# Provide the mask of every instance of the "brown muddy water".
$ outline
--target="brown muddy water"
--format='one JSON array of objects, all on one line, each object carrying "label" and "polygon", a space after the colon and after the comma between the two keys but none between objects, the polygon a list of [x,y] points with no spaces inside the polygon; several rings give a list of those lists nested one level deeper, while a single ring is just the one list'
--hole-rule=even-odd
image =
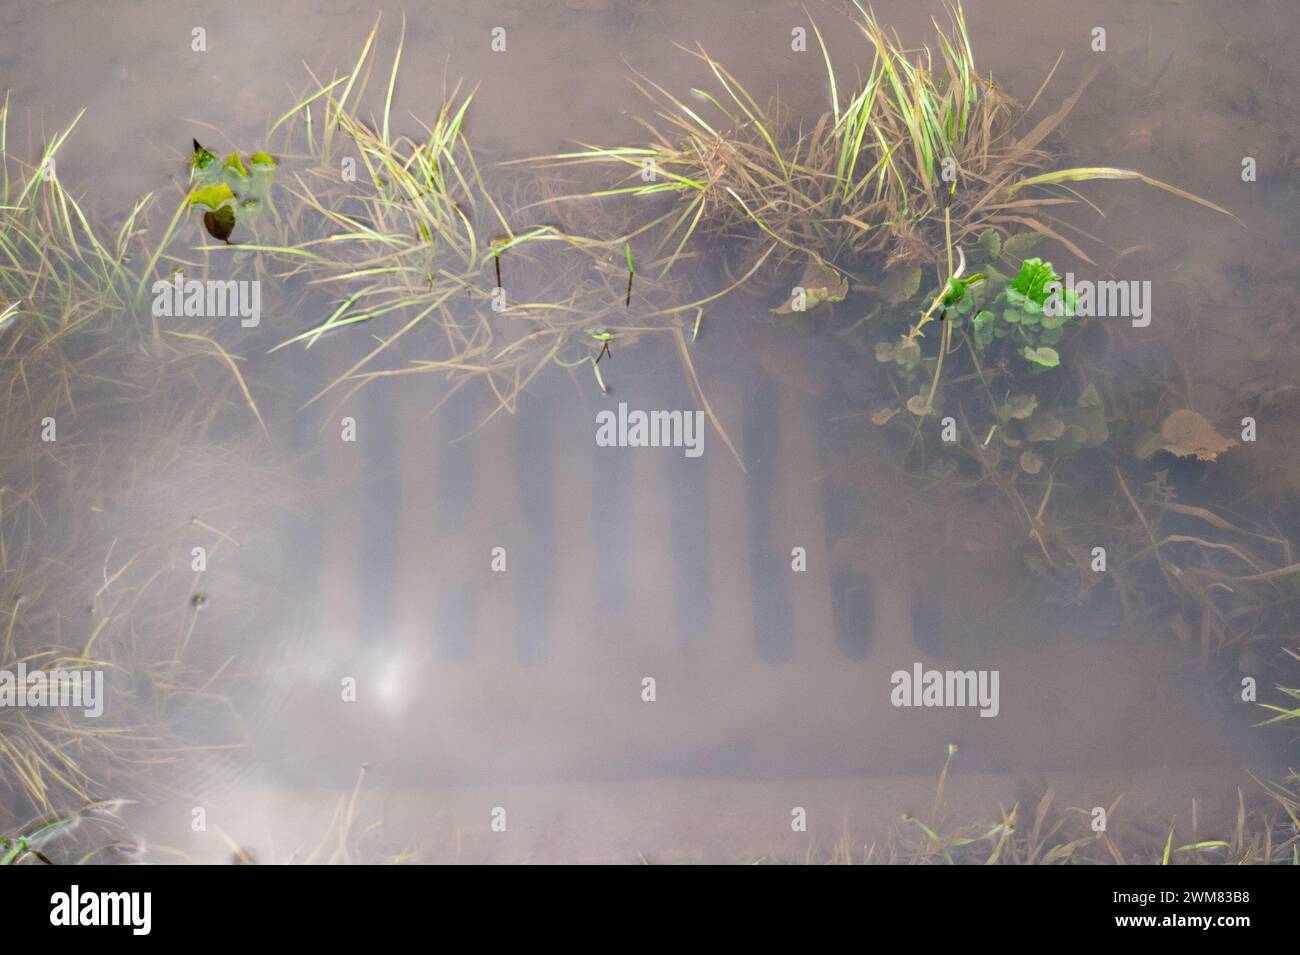
[{"label": "brown muddy water", "polygon": [[[131,799],[124,822],[150,861],[229,862],[235,844],[260,861],[322,860],[346,842],[350,861],[752,861],[885,841],[905,812],[927,810],[951,745],[945,811],[953,824],[997,823],[1000,805],[1033,808],[1050,788],[1059,807],[1113,806],[1116,841],[1139,856],[1169,828],[1214,839],[1235,820],[1239,788],[1250,808],[1269,808],[1257,779],[1281,779],[1296,760],[1296,733],[1241,697],[1243,675],[1276,703],[1283,648],[1300,646],[1294,605],[1290,630],[1207,650],[1197,616],[1179,630],[1170,611],[1130,614],[1113,588],[1072,600],[1030,573],[1034,548],[1004,495],[928,474],[899,478],[899,441],[870,421],[881,400],[875,361],[769,314],[773,296],[747,287],[709,307],[691,352],[703,391],[746,467],[706,422],[701,450],[599,446],[598,412],[702,408],[671,341],[613,342],[603,395],[586,369],[544,368],[509,415],[478,385],[453,395],[439,374],[402,374],[308,402],[405,320],[389,316],[324,337],[312,348],[269,349],[325,319],[334,301],[264,275],[259,328],[226,337],[265,421],[230,413],[195,446],[124,401],[123,426],[140,440],[93,474],[102,491],[91,513],[84,488],[65,489],[67,513],[30,537],[33,554],[65,555],[78,520],[145,553],[128,573],[157,578],[185,611],[185,654],[214,677],[214,697],[163,712],[178,750],[126,779],[96,779],[87,796]],[[1209,467],[1171,465],[1167,477],[1186,506],[1222,506],[1300,542],[1298,239],[1300,19],[1292,2],[966,1],[975,60],[1023,103],[1064,55],[1034,115],[1053,110],[1092,68],[1100,70],[1060,131],[1057,165],[1134,167],[1228,207],[1246,226],[1129,181],[1081,184],[1090,202],[1066,216],[1095,238],[1114,274],[1152,282],[1152,323],[1091,328],[1085,345],[1098,387],[1119,407],[1193,407],[1230,434],[1249,413],[1261,432]],[[60,181],[113,223],[147,190],[180,196],[192,137],[221,152],[252,148],[311,81],[349,70],[376,17],[374,4],[290,0],[278,4],[8,3],[0,14],[0,82],[11,94],[10,145],[42,142],[87,109],[57,160]],[[458,78],[477,91],[466,127],[490,188],[508,204],[528,173],[504,162],[594,143],[642,142],[646,102],[626,78],[635,70],[678,92],[707,79],[703,66],[676,46],[699,43],[764,99],[776,92],[810,127],[827,106],[820,53],[791,51],[791,30],[815,18],[844,77],[869,68],[848,21],[831,6],[761,0],[485,2],[381,5],[379,74],[385,73],[405,14],[405,43],[392,117],[414,135]],[[892,676],[912,668],[997,673],[985,706],[895,706]],[[95,629],[84,605],[110,597],[123,549],[43,599],[48,624],[81,644]],[[909,42],[931,42],[941,3],[876,0],[876,15]],[[1056,489],[1075,511],[1091,507],[1133,524],[1101,480]],[[114,719],[162,674],[109,673],[105,709]],[[0,791],[0,831],[18,828],[34,810],[11,778]],[[428,356],[437,336],[417,329],[385,357],[393,370]],[[861,318],[872,293],[855,291],[828,320]],[[182,260],[206,240],[193,222],[178,240]],[[1085,275],[1090,268],[1056,245],[1042,254]],[[192,547],[209,548],[207,570],[189,573]],[[731,282],[715,267],[699,281],[713,289]],[[807,831],[791,830],[795,806],[807,810]],[[506,28],[507,50],[491,50],[493,28]],[[194,28],[206,30],[206,53],[191,49]],[[1107,29],[1106,51],[1091,49],[1097,26]],[[51,812],[78,808],[66,792]]]}]

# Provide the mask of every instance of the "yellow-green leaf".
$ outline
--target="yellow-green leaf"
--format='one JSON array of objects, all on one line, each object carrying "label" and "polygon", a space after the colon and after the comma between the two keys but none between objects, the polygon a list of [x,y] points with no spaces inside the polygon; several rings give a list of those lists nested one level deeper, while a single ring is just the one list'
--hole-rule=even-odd
[{"label": "yellow-green leaf", "polygon": [[193,191],[188,199],[191,206],[200,205],[215,210],[225,203],[234,201],[235,196],[230,186],[225,183],[219,183],[202,187]]}]

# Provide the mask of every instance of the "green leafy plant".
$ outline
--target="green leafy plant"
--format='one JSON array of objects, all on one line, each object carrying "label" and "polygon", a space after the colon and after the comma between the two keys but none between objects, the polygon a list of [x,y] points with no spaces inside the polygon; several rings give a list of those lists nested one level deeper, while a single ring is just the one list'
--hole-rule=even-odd
[{"label": "green leafy plant", "polygon": [[[1059,366],[1060,356],[1055,347],[1063,339],[1067,325],[1076,317],[1076,297],[1073,291],[1062,287],[1051,263],[1037,258],[1028,258],[1022,263],[1019,273],[1009,281],[998,272],[990,269],[985,295],[989,296],[988,305],[977,310],[971,319],[971,335],[976,348],[983,356],[1000,344],[1008,346],[1037,372]],[[965,311],[969,312],[973,306],[967,302]]]},{"label": "green leafy plant", "polygon": [[236,152],[231,152],[224,162],[219,163],[216,156],[193,139],[194,152],[191,161],[191,189],[188,205],[203,207],[203,224],[209,235],[228,244],[238,220],[251,224],[257,217],[269,197],[277,164],[274,158],[262,150],[249,156],[247,165]]},{"label": "green leafy plant", "polygon": [[1109,438],[1109,423],[1095,385],[1086,385],[1073,406],[1062,406],[1049,409],[1040,407],[1038,396],[1024,393],[1012,395],[994,408],[995,423],[991,426],[984,445],[987,449],[995,435],[1000,446],[1016,457],[1021,470],[1031,475],[1039,473],[1048,463],[1084,448],[1100,447]]},{"label": "green leafy plant", "polygon": [[206,175],[211,168],[216,162],[216,156],[194,139],[192,143],[193,147],[193,155],[191,163],[191,181],[201,175]]}]

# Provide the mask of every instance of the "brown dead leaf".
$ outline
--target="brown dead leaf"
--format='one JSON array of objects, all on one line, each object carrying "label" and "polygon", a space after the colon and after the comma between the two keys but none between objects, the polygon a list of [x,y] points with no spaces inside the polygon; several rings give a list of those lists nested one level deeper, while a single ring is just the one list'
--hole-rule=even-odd
[{"label": "brown dead leaf", "polygon": [[1165,420],[1161,429],[1163,449],[1180,457],[1194,457],[1200,460],[1212,461],[1236,443],[1218,433],[1210,422],[1197,412],[1189,409],[1181,409],[1170,414]]}]

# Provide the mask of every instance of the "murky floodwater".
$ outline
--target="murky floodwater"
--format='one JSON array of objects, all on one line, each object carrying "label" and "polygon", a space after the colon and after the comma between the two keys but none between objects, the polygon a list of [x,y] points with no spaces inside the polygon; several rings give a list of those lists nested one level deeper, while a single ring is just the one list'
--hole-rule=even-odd
[{"label": "murky floodwater", "polygon": [[[313,397],[404,323],[393,316],[325,337],[310,349],[267,350],[324,319],[333,301],[267,277],[260,328],[228,338],[266,424],[231,413],[198,444],[150,459],[152,482],[106,498],[98,519],[109,537],[172,532],[130,575],[159,569],[180,606],[201,589],[206,605],[186,617],[185,661],[220,676],[221,704],[198,700],[166,713],[188,752],[120,793],[98,784],[94,797],[132,796],[131,831],[209,862],[230,857],[228,837],[267,861],[307,857],[364,767],[357,856],[461,860],[734,859],[867,840],[929,800],[951,742],[959,745],[948,784],[954,814],[977,820],[1055,787],[1063,805],[1107,805],[1126,792],[1126,824],[1139,842],[1199,799],[1204,826],[1235,807],[1235,790],[1294,761],[1294,731],[1255,728],[1261,711],[1239,700],[1242,673],[1269,687],[1284,676],[1243,663],[1238,647],[1202,655],[1198,617],[1182,638],[1167,614],[1135,617],[1114,590],[1068,600],[1025,570],[1035,546],[998,489],[899,475],[900,444],[870,420],[882,399],[874,361],[773,320],[770,299],[746,289],[710,308],[691,352],[702,389],[746,470],[709,423],[698,458],[679,448],[602,448],[595,440],[600,410],[701,408],[672,341],[614,342],[603,395],[587,370],[547,365],[510,414],[479,384],[452,395],[439,374],[402,374]],[[1065,215],[1099,241],[1098,269],[1152,281],[1156,316],[1150,327],[1108,326],[1081,345],[1115,406],[1192,407],[1225,427],[1251,413],[1268,439],[1241,446],[1212,469],[1172,475],[1185,506],[1223,505],[1300,541],[1295,309],[1300,249],[1295,230],[1298,17],[1289,3],[966,2],[976,60],[1024,102],[1065,52],[1036,112],[1053,109],[1094,66],[1100,71],[1062,129],[1059,164],[1135,167],[1230,208],[1246,226],[1128,181],[1081,186],[1091,203]],[[341,1],[252,8],[12,3],[0,15],[0,79],[11,94],[10,141],[42,141],[87,108],[57,161],[60,180],[113,222],[146,190],[179,195],[192,136],[214,147],[250,149],[311,82],[348,71],[373,23],[372,5]],[[820,54],[791,52],[791,29],[808,23],[801,2],[593,2],[437,4],[408,13],[393,115],[413,135],[458,78],[477,90],[466,129],[497,195],[511,197],[526,172],[496,163],[591,143],[638,142],[645,101],[625,79],[633,69],[677,91],[706,80],[705,67],[673,44],[700,44],[763,98],[775,93],[809,125],[827,108]],[[996,701],[981,707],[898,707],[891,702],[891,674],[914,668],[998,672]],[[930,42],[941,4],[877,0],[876,14],[909,41]],[[50,599],[49,619],[93,632],[83,607],[120,562],[102,554],[105,572]],[[812,9],[846,78],[862,47],[838,12]],[[431,356],[438,339],[418,329],[384,355],[390,370]],[[1057,489],[1074,514],[1113,495],[1098,482]],[[404,8],[383,3],[379,73],[386,72]],[[55,520],[30,546],[62,553]],[[193,545],[211,550],[199,578],[185,569]],[[836,316],[865,314],[869,292],[836,306]],[[791,832],[792,806],[808,808],[808,832]],[[142,674],[110,673],[111,696]],[[1256,159],[1258,181],[1242,182],[1243,157]],[[1106,51],[1090,49],[1095,26],[1107,28]],[[1293,634],[1268,634],[1270,660]],[[491,50],[492,28],[507,30],[506,51]],[[206,30],[207,52],[191,50],[193,28]],[[159,424],[155,448],[178,440]]]}]

